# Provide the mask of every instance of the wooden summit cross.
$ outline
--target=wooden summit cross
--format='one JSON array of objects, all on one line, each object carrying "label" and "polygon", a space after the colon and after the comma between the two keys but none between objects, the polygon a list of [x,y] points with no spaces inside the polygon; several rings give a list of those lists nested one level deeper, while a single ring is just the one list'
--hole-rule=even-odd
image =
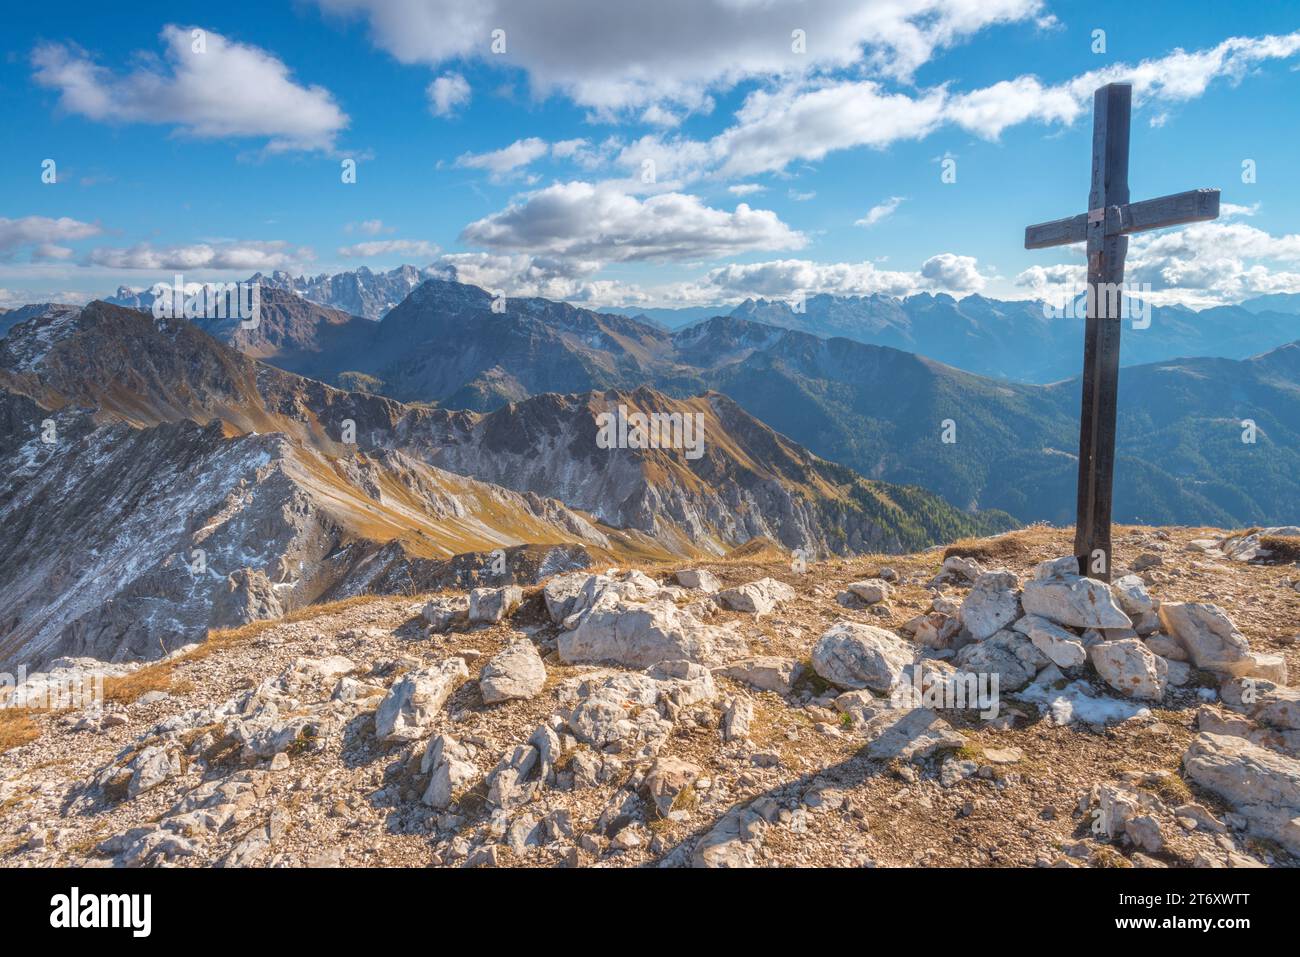
[{"label": "wooden summit cross", "polygon": [[1025,228],[1025,248],[1032,249],[1087,242],[1087,304],[1081,408],[1075,551],[1081,574],[1107,581],[1111,580],[1111,514],[1120,346],[1121,294],[1128,234],[1191,222],[1216,219],[1221,199],[1217,189],[1194,190],[1136,203],[1129,203],[1128,164],[1132,85],[1112,83],[1095,91],[1091,189],[1087,213]]}]

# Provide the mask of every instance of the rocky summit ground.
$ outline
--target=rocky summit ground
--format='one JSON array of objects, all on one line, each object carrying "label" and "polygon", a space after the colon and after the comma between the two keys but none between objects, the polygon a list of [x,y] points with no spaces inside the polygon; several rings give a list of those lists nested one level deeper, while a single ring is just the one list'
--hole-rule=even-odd
[{"label": "rocky summit ground", "polygon": [[[8,693],[0,717],[0,858],[8,866],[1023,866],[1294,866],[1300,853],[1300,700],[1286,681],[1300,672],[1300,557],[1260,547],[1262,539],[1205,529],[1117,528],[1114,588],[1079,579],[1053,560],[1070,553],[1070,531],[1039,527],[925,553],[794,565],[778,551],[753,548],[719,563],[559,575],[542,587],[354,599],[221,633],[145,667],[66,660]],[[899,698],[900,685],[956,688],[965,675],[999,676],[998,715]],[[43,686],[104,671],[104,706],[50,711],[22,708]]]}]

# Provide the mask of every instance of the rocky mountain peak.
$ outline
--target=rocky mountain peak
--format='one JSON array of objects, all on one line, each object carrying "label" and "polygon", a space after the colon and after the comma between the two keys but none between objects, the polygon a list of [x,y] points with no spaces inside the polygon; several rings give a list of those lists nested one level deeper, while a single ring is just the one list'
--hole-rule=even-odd
[{"label": "rocky mountain peak", "polygon": [[[1126,868],[1292,866],[1300,857],[1300,744],[1296,693],[1287,683],[1297,664],[1295,570],[1229,559],[1231,535],[1130,527],[1115,530],[1120,575],[1112,586],[1073,575],[1068,532],[1041,528],[968,542],[948,551],[804,564],[762,554],[545,575],[541,587],[502,586],[348,599],[287,620],[227,631],[147,665],[62,657],[8,693],[19,703],[38,702],[53,689],[103,681],[105,704],[45,712],[6,708],[0,771],[0,846],[13,864],[151,866],[415,865],[441,867],[544,866],[660,867],[861,866]],[[311,827],[285,809],[283,794],[314,793]],[[265,585],[241,581],[231,603],[274,601]]]}]

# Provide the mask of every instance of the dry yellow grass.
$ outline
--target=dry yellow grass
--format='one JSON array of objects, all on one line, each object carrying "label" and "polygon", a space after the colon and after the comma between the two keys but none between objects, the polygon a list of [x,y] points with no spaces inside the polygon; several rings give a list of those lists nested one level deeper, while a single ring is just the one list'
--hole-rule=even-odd
[{"label": "dry yellow grass", "polygon": [[789,560],[789,551],[767,537],[759,536],[748,541],[743,544],[732,549],[726,554],[725,559],[729,561],[762,562],[770,561],[784,562]]},{"label": "dry yellow grass", "polygon": [[117,677],[105,677],[103,691],[105,703],[131,704],[148,691],[166,691],[173,690],[172,673],[174,662],[166,662],[158,665],[146,667],[128,675]]},{"label": "dry yellow grass", "polygon": [[1019,557],[1027,552],[1027,546],[1014,536],[1009,534],[993,538],[960,540],[947,547],[943,554],[944,559],[955,556],[985,561],[998,559],[1003,560]]},{"label": "dry yellow grass", "polygon": [[1261,546],[1271,552],[1269,559],[1269,564],[1289,564],[1293,562],[1300,562],[1300,539],[1286,537],[1262,535],[1260,541]]},{"label": "dry yellow grass", "polygon": [[35,740],[40,736],[41,729],[38,723],[33,719],[31,710],[14,708],[0,708],[0,754]]},{"label": "dry yellow grass", "polygon": [[307,605],[293,611],[280,618],[254,621],[233,629],[210,630],[206,640],[186,655],[168,664],[197,660],[206,657],[223,648],[250,640],[275,627],[333,614],[350,608],[393,600],[391,595],[360,595],[330,603]]}]

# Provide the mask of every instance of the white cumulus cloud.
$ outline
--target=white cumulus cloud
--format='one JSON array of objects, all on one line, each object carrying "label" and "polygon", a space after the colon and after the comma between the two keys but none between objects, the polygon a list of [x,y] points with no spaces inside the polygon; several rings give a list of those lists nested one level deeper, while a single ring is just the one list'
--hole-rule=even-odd
[{"label": "white cumulus cloud", "polygon": [[[1246,223],[1220,221],[1194,224],[1178,229],[1131,236],[1124,277],[1135,292],[1157,304],[1180,304],[1195,308],[1234,303],[1265,294],[1300,292],[1300,234],[1274,235]],[[1014,283],[1029,290],[1034,297],[1057,302],[1064,294],[1080,292],[1086,281],[1086,266],[1077,250],[1078,262],[1032,267],[1017,275]]]},{"label": "white cumulus cloud", "polygon": [[325,87],[296,83],[285,63],[261,48],[233,41],[213,31],[197,31],[202,37],[201,49],[193,29],[169,25],[162,30],[163,55],[143,58],[143,65],[121,75],[95,62],[87,52],[68,44],[43,44],[31,54],[35,80],[39,85],[58,91],[60,108],[99,122],[165,124],[200,139],[238,138],[266,138],[268,151],[332,150],[337,134],[348,125],[348,118]]},{"label": "white cumulus cloud", "polygon": [[457,167],[486,170],[495,177],[499,178],[528,165],[548,154],[550,148],[545,140],[535,137],[520,139],[501,149],[478,154],[466,153],[460,156],[456,161]]},{"label": "white cumulus cloud", "polygon": [[59,244],[88,238],[103,233],[100,226],[67,217],[52,218],[41,216],[29,216],[15,219],[0,217],[0,260],[11,259],[21,248],[34,247],[33,253],[36,259],[65,259],[72,252]]},{"label": "white cumulus cloud", "polygon": [[[562,3],[512,0],[316,0],[328,12],[366,18],[376,44],[404,63],[438,66],[471,58],[524,70],[536,94],[558,92],[601,115],[637,109],[646,123],[673,124],[685,112],[711,109],[711,90],[725,90],[748,79],[803,76],[858,64],[884,75],[905,78],[940,51],[994,24],[1035,21],[1041,14],[1042,0],[827,0],[795,5],[764,0],[659,0],[655,3],[612,3],[607,0],[572,0]],[[505,49],[492,50],[494,30],[500,30]]]},{"label": "white cumulus cloud", "polygon": [[706,206],[696,196],[668,192],[641,200],[611,186],[577,181],[553,185],[529,194],[500,211],[468,225],[461,234],[462,241],[497,251],[530,252],[544,255],[610,261],[686,261],[720,257],[754,250],[802,248],[807,238],[782,222],[773,211],[752,209],[742,202],[731,212]]},{"label": "white cumulus cloud", "polygon": [[654,291],[654,300],[677,305],[731,303],[747,298],[787,298],[799,293],[810,295],[822,293],[843,296],[881,295],[902,297],[923,292],[944,292],[962,296],[982,289],[985,283],[973,257],[944,253],[928,258],[918,271],[882,270],[873,262],[820,262],[798,259],[789,259],[743,264],[730,264],[713,269],[697,280]]},{"label": "white cumulus cloud", "polygon": [[978,272],[976,260],[972,257],[943,253],[927,259],[922,265],[920,272],[931,288],[955,292],[977,292],[985,286],[985,278]]},{"label": "white cumulus cloud", "polygon": [[1008,128],[1028,122],[1067,126],[1090,114],[1094,89],[1109,82],[1132,82],[1136,104],[1171,105],[1200,97],[1216,79],[1237,83],[1252,69],[1267,61],[1293,58],[1300,49],[1300,31],[1282,36],[1229,38],[1206,50],[1188,52],[1180,49],[1133,64],[1120,63],[1084,73],[1056,85],[1029,74],[966,92],[954,92],[948,84],[906,92],[890,91],[878,79],[818,77],[794,80],[748,94],[730,127],[706,141],[675,136],[648,135],[625,149],[618,162],[631,169],[644,157],[653,156],[660,169],[685,180],[708,175],[742,177],[784,170],[797,162],[818,161],[834,151],[863,147],[881,149],[900,141],[921,139],[952,125],[987,139],[996,139]]},{"label": "white cumulus cloud", "polygon": [[454,72],[448,72],[432,81],[426,90],[432,113],[440,117],[448,117],[453,115],[462,107],[470,102],[472,94],[469,84],[461,74]]},{"label": "white cumulus cloud", "polygon": [[123,248],[102,247],[92,250],[87,259],[89,265],[126,270],[192,270],[205,269],[265,271],[279,269],[292,269],[314,258],[311,250],[304,247],[293,247],[282,241],[217,242],[159,247],[146,242]]},{"label": "white cumulus cloud", "polygon": [[511,297],[540,297],[556,300],[605,306],[637,305],[646,301],[647,295],[635,284],[593,278],[601,266],[600,262],[537,257],[526,254],[502,254],[476,252],[447,254],[439,258],[437,265],[443,268],[449,278],[475,285],[490,291],[500,291]]},{"label": "white cumulus cloud", "polygon": [[863,217],[855,221],[855,226],[870,227],[882,221],[892,215],[906,199],[906,197],[892,196],[882,202],[873,206]]}]

